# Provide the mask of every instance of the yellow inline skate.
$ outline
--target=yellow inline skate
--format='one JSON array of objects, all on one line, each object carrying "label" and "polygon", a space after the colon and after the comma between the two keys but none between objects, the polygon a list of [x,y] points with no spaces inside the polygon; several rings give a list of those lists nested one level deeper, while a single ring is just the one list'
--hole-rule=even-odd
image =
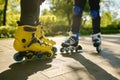
[{"label": "yellow inline skate", "polygon": [[[35,59],[39,60],[44,59],[52,59],[53,55],[54,52],[55,54],[55,51],[53,51],[53,46],[44,41],[40,40],[37,36],[38,36],[37,31],[38,27],[28,26],[29,25],[25,25],[23,26],[19,26],[17,30],[16,29],[14,44],[14,49],[19,52],[14,55],[14,60],[17,61],[21,61],[25,59],[26,60],[31,60]],[[41,35],[40,33],[39,35]]]},{"label": "yellow inline skate", "polygon": [[57,48],[53,46],[57,43],[56,42],[45,37],[45,34],[43,28],[44,27],[38,26],[37,27],[36,35],[37,37],[38,38],[42,41],[54,47],[51,48],[53,49],[51,50],[55,53],[54,54],[57,52]]},{"label": "yellow inline skate", "polygon": [[37,28],[38,28],[36,32],[36,36],[41,40],[45,42],[46,42],[51,45],[55,45],[56,43],[52,40],[48,40],[50,39],[46,38],[44,32],[43,27],[37,26]]}]

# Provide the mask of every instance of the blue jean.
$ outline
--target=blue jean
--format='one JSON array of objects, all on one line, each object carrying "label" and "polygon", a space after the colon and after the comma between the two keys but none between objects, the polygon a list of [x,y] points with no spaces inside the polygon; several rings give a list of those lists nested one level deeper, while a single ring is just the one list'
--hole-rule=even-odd
[{"label": "blue jean", "polygon": [[[87,1],[87,0],[74,0],[75,2],[73,10],[73,16],[72,20],[73,18],[72,23],[71,29],[72,27],[71,31],[74,32],[79,32],[80,31],[81,19],[84,8]],[[100,0],[88,0],[88,1],[90,7],[90,11],[92,19],[92,23],[93,33],[97,33],[101,31],[100,28],[100,17],[99,13],[100,5],[99,6]]]}]

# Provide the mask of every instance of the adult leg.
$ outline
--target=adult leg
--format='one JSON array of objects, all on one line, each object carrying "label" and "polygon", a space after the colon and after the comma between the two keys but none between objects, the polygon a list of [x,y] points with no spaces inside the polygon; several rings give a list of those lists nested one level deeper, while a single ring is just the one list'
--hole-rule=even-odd
[{"label": "adult leg", "polygon": [[74,32],[78,32],[79,33],[81,22],[82,13],[86,2],[86,0],[74,0],[75,2],[73,9],[73,13],[72,22],[72,27],[71,25],[72,29],[71,31]]},{"label": "adult leg", "polygon": [[100,27],[100,12],[99,14],[100,7],[99,2],[100,4],[100,0],[89,0],[90,10],[91,15],[92,19],[92,23],[93,31],[94,34],[97,33],[101,32]]},{"label": "adult leg", "polygon": [[28,25],[35,26],[39,24],[39,19],[40,5],[40,1],[42,0],[21,0],[20,5],[21,3],[20,7],[21,5],[21,12],[20,21],[19,25]]},{"label": "adult leg", "polygon": [[79,37],[79,33],[81,20],[82,14],[86,1],[87,0],[74,0],[75,2],[74,6],[73,7],[73,13],[72,22],[71,31],[69,35],[70,35],[70,38],[69,38],[62,43],[62,46],[68,46],[73,45],[74,46],[78,45]]},{"label": "adult leg", "polygon": [[45,50],[45,49],[42,48],[48,47],[48,49],[50,52],[51,54],[52,47],[50,46],[46,46],[46,43],[42,42],[40,41],[42,40],[39,40],[36,34],[38,29],[39,32],[37,25],[39,24],[39,18],[40,4],[41,4],[40,1],[42,0],[21,0],[21,12],[20,21],[18,25],[19,25],[18,29],[16,30],[14,43],[14,47],[16,51],[35,51],[37,52]]},{"label": "adult leg", "polygon": [[101,35],[100,22],[100,15],[99,11],[100,7],[99,2],[100,4],[100,0],[89,0],[90,10],[91,15],[92,19],[92,24],[93,30],[92,37],[92,41],[94,46],[97,47],[101,44]]}]

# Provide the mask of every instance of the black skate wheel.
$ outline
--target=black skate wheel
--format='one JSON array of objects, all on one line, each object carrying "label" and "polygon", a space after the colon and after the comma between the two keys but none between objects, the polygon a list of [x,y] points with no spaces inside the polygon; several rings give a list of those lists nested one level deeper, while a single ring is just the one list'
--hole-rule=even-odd
[{"label": "black skate wheel", "polygon": [[81,50],[82,50],[82,48],[79,44],[78,49]]},{"label": "black skate wheel", "polygon": [[17,61],[22,61],[23,60],[23,56],[22,53],[19,52],[14,55],[14,60]]},{"label": "black skate wheel", "polygon": [[54,54],[57,52],[57,48],[56,47],[52,47],[52,50]]},{"label": "black skate wheel", "polygon": [[69,51],[69,50],[65,50],[67,54]]},{"label": "black skate wheel", "polygon": [[60,51],[61,52],[63,53],[64,52],[64,48],[61,48]]},{"label": "black skate wheel", "polygon": [[53,55],[53,53],[46,52],[42,54],[46,54],[44,56],[45,59],[52,59]]},{"label": "black skate wheel", "polygon": [[36,59],[38,60],[42,60],[43,58],[43,54],[39,53],[36,54]]},{"label": "black skate wheel", "polygon": [[96,47],[96,51],[99,53],[101,53],[102,49],[101,51],[101,46],[97,46],[99,47]]},{"label": "black skate wheel", "polygon": [[34,59],[35,58],[35,54],[34,56],[33,52],[28,52],[25,56],[25,60],[30,61]]},{"label": "black skate wheel", "polygon": [[77,52],[83,49],[82,48],[80,45],[79,45],[78,45],[75,51]]},{"label": "black skate wheel", "polygon": [[73,53],[73,50],[71,50],[71,53]]}]

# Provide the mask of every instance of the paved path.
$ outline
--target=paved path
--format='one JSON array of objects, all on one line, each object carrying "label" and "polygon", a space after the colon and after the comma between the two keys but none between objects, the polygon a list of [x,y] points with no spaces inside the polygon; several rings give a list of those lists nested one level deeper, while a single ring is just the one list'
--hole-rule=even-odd
[{"label": "paved path", "polygon": [[66,39],[64,38],[66,37],[55,37],[50,39],[57,41],[56,48],[57,46],[58,50],[56,57],[51,61],[35,61],[24,63],[17,63],[13,60],[13,56],[16,51],[15,51],[12,46],[13,40],[14,39],[0,40],[0,80],[120,80],[120,34],[115,34],[117,35],[103,35],[102,38],[102,52],[99,56],[97,53],[95,49],[92,45],[90,36],[84,36],[80,38],[80,44],[81,44],[83,48],[83,52],[81,53],[77,53],[70,55],[66,55],[62,56],[59,51],[61,42]]}]

